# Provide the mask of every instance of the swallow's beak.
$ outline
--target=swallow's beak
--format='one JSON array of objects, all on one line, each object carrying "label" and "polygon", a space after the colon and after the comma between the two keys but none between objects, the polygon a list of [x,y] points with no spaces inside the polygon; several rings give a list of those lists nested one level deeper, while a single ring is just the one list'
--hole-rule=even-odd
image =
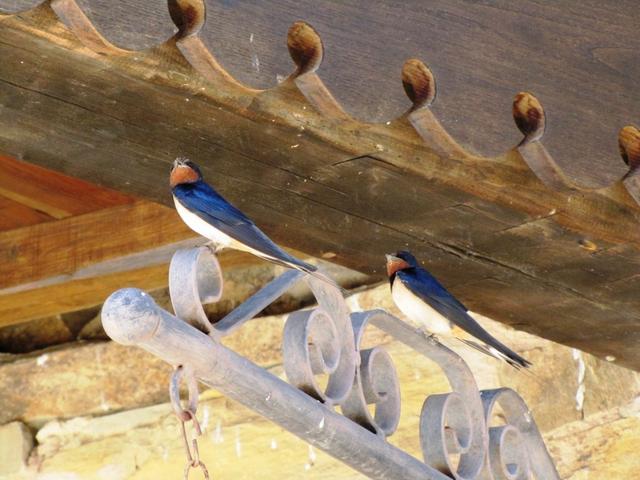
[{"label": "swallow's beak", "polygon": [[385,256],[386,258],[386,262],[389,263],[390,263],[402,260],[400,259],[394,255],[390,254],[386,254]]},{"label": "swallow's beak", "polygon": [[410,267],[410,265],[404,260],[394,255],[386,254],[386,267],[388,276],[391,277],[398,271]]}]

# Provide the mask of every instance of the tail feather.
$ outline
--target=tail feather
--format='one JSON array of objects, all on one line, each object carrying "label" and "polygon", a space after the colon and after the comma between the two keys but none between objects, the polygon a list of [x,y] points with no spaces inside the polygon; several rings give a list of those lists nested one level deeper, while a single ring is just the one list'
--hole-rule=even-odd
[{"label": "tail feather", "polygon": [[466,339],[458,338],[461,342],[481,352],[496,358],[507,362],[508,364],[517,369],[527,368],[533,365],[530,362],[506,347],[499,349],[490,345],[482,344]]}]

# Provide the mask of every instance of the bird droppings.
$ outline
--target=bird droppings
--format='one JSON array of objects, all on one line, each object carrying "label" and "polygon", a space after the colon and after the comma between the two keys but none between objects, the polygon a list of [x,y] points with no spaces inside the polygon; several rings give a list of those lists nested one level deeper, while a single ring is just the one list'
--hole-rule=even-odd
[{"label": "bird droppings", "polygon": [[107,464],[96,472],[98,478],[106,480],[123,480],[129,477],[129,473],[125,465],[117,464]]},{"label": "bird droppings", "polygon": [[313,447],[314,446],[308,445],[308,462],[304,464],[304,469],[307,470],[314,466],[317,459],[317,455]]},{"label": "bird droppings", "polygon": [[593,242],[587,239],[582,239],[577,243],[584,249],[591,252],[595,252],[597,249],[597,245]]},{"label": "bird droppings", "polygon": [[572,349],[572,354],[573,358],[577,363],[577,382],[578,386],[576,392],[575,398],[576,404],[576,410],[582,413],[584,417],[584,408],[585,390],[586,390],[584,382],[586,373],[586,367],[584,361],[583,356],[581,351],[577,349]]},{"label": "bird droppings", "polygon": [[346,298],[346,302],[351,312],[356,312],[363,311],[363,309],[360,304],[358,295],[350,295],[350,296]]},{"label": "bird droppings", "polygon": [[79,480],[80,478],[78,475],[72,472],[53,472],[49,473],[41,474],[37,476],[38,480]]},{"label": "bird droppings", "polygon": [[293,144],[295,145],[291,145],[290,148],[293,149],[297,148],[301,145],[299,144]]},{"label": "bird droppings", "polygon": [[375,146],[376,150],[382,152],[380,151],[384,151],[384,146],[381,144],[376,144]]},{"label": "bird droppings", "polygon": [[252,58],[251,62],[253,67],[256,71],[258,73],[260,73],[260,62],[258,57],[256,53],[252,54]]},{"label": "bird droppings", "polygon": [[100,408],[105,412],[109,411],[111,407],[110,406],[106,400],[104,394],[104,392],[101,392],[100,397]]},{"label": "bird droppings", "polygon": [[221,421],[219,418],[216,423],[216,425],[214,431],[211,436],[212,443],[217,444],[221,444],[224,440],[224,439],[221,428]]},{"label": "bird droppings", "polygon": [[203,409],[203,416],[200,425],[202,432],[205,433],[207,429],[210,419],[210,407],[206,404]]},{"label": "bird droppings", "polygon": [[276,439],[274,438],[272,438],[270,443],[270,447],[272,450],[276,450],[278,448],[278,444]]},{"label": "bird droppings", "polygon": [[325,417],[322,417],[318,425],[319,430],[320,429],[323,429],[325,424]]},{"label": "bird droppings", "polygon": [[269,392],[265,397],[265,401],[268,402],[271,398],[271,392]]},{"label": "bird droppings", "polygon": [[607,355],[605,358],[606,361],[609,362],[614,362],[616,361],[616,357],[612,355]]},{"label": "bird droppings", "polygon": [[44,354],[39,356],[38,355],[36,362],[37,366],[41,366],[40,367],[44,366],[47,362],[49,358],[49,356],[48,354]]},{"label": "bird droppings", "polygon": [[169,457],[169,449],[164,445],[162,445],[160,446],[161,450],[161,456],[162,460],[166,463],[168,461]]},{"label": "bird droppings", "polygon": [[237,457],[240,458],[242,455],[242,444],[241,442],[239,428],[235,428],[235,452]]},{"label": "bird droppings", "polygon": [[337,255],[335,252],[329,251],[327,252],[325,252],[320,256],[324,259],[332,259],[337,257]]}]

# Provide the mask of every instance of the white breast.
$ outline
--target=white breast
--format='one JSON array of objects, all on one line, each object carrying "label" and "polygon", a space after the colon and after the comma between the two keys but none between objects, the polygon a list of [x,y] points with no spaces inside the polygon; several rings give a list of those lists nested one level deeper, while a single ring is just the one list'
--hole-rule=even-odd
[{"label": "white breast", "polygon": [[199,234],[211,240],[219,247],[230,247],[234,241],[227,235],[214,227],[190,211],[182,205],[178,199],[174,196],[174,202],[178,213],[187,226]]},{"label": "white breast", "polygon": [[448,335],[452,330],[451,322],[422,300],[409,290],[400,279],[396,279],[393,284],[392,291],[392,297],[395,303],[405,316],[417,324],[422,326],[432,333],[443,335]]}]

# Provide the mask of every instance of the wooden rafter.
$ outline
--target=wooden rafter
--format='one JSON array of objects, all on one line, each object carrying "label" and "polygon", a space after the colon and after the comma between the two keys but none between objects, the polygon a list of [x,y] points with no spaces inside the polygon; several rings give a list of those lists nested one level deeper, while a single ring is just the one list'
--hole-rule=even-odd
[{"label": "wooden rafter", "polygon": [[[321,80],[322,47],[317,33],[301,23],[290,30],[288,45],[298,69],[275,89],[262,91],[245,87],[224,70],[199,36],[203,22],[200,10],[188,11],[189,2],[176,2],[187,9],[172,12],[180,31],[175,38],[144,52],[96,50],[97,39],[69,0],[53,2],[56,11],[73,30],[67,30],[47,6],[3,21],[0,31],[0,53],[6,60],[0,74],[0,95],[13,99],[5,105],[12,124],[3,123],[0,148],[33,162],[156,201],[170,202],[165,179],[172,157],[186,154],[203,165],[205,176],[279,242],[317,256],[330,255],[334,261],[372,273],[381,273],[382,253],[409,247],[471,308],[494,318],[602,355],[613,355],[624,364],[640,369],[640,355],[631,339],[640,332],[637,282],[640,277],[640,209],[636,201],[640,136],[633,126],[621,130],[620,143],[630,171],[608,188],[590,190],[572,184],[542,144],[545,113],[533,95],[517,95],[513,115],[524,137],[519,145],[492,159],[471,154],[445,131],[429,108],[435,92],[432,72],[422,62],[406,62],[403,74],[404,86],[413,104],[408,114],[386,124],[365,124],[347,115]],[[30,75],[36,66],[42,74],[36,83]],[[59,119],[54,126],[48,119],[53,110]],[[598,326],[607,323],[606,337]]]}]

